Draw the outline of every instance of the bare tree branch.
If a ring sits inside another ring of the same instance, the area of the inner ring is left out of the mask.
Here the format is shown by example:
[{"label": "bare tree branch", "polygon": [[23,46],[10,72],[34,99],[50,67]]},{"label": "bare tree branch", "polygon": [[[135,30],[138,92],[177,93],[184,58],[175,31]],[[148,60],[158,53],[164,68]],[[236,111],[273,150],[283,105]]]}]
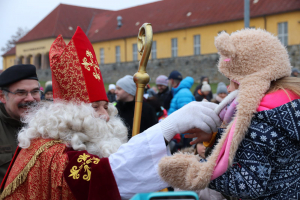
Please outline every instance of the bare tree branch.
[{"label": "bare tree branch", "polygon": [[14,35],[12,35],[10,40],[7,41],[4,47],[1,47],[1,51],[3,52],[7,52],[8,51],[15,46],[17,41],[24,36],[28,32],[27,28],[22,29],[24,28],[19,27],[17,31]]}]

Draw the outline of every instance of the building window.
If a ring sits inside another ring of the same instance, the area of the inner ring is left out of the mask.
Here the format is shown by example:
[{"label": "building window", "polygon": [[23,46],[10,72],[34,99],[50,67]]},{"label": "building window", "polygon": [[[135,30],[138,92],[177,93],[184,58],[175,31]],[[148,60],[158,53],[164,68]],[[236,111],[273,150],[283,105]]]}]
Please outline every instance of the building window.
[{"label": "building window", "polygon": [[200,50],[201,45],[200,40],[200,35],[194,35],[194,55],[200,55],[201,51]]},{"label": "building window", "polygon": [[153,59],[157,59],[157,52],[156,41],[154,41],[152,42],[151,57]]},{"label": "building window", "polygon": [[104,54],[104,48],[101,48],[100,51],[100,64],[104,64],[104,57],[105,59]]},{"label": "building window", "polygon": [[173,38],[171,39],[172,45],[172,50],[171,48],[172,53],[172,57],[177,57],[177,48],[178,50],[177,42],[177,38]]},{"label": "building window", "polygon": [[138,59],[138,53],[137,48],[137,44],[133,44],[133,61],[137,61]]},{"label": "building window", "polygon": [[116,46],[116,61],[117,63],[121,62],[121,60],[120,55],[121,57],[120,52],[120,46]]},{"label": "building window", "polygon": [[278,23],[278,37],[281,42],[284,46],[287,46],[288,44],[288,23],[286,22],[281,22],[283,23]]}]

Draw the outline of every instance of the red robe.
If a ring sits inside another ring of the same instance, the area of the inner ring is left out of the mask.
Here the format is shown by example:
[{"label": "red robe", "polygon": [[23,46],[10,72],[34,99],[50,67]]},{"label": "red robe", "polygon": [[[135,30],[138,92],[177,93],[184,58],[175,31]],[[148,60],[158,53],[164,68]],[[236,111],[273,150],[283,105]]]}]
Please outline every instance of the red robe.
[{"label": "red robe", "polygon": [[59,141],[50,139],[36,139],[31,142],[31,146],[27,149],[22,149],[14,160],[14,164],[7,172],[7,177],[3,179],[4,188],[1,194],[1,198],[10,199],[96,199],[121,199],[116,183],[107,158],[100,158],[94,155],[89,154],[85,151],[74,151]]}]

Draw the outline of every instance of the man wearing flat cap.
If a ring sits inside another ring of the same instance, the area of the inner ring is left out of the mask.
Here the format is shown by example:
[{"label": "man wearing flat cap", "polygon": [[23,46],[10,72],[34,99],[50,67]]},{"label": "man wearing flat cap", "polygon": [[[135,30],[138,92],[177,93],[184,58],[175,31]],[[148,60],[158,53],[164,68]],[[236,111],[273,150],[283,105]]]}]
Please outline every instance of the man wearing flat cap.
[{"label": "man wearing flat cap", "polygon": [[40,93],[38,79],[36,74],[36,70],[35,66],[27,64],[28,65],[15,65],[9,68],[3,72],[0,76],[0,101],[3,103],[0,103],[0,180],[1,182],[11,161],[14,153],[17,147],[17,133],[22,127],[21,118],[29,107],[30,106],[40,101]]}]

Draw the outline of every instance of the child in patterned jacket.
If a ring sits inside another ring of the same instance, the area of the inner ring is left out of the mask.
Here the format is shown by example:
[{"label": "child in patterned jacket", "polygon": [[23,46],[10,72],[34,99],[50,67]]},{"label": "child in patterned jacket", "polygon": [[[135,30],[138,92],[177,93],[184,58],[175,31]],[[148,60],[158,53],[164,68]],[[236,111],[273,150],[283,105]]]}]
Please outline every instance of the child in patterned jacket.
[{"label": "child in patterned jacket", "polygon": [[[235,116],[225,130],[221,129],[215,137],[211,136],[210,141],[214,146],[211,154],[205,163],[200,163],[194,155],[178,154],[161,160],[159,167],[159,173],[163,180],[173,186],[187,190],[197,190],[207,186],[226,195],[246,199],[300,199],[300,103],[300,79],[290,77],[291,67],[287,50],[275,36],[263,30],[246,29],[230,34],[223,32],[216,38],[215,43],[220,55],[218,67],[221,73],[240,86],[236,99],[237,103]],[[215,112],[220,113],[223,107],[218,107]],[[205,133],[199,132],[193,136],[200,136]]]}]

